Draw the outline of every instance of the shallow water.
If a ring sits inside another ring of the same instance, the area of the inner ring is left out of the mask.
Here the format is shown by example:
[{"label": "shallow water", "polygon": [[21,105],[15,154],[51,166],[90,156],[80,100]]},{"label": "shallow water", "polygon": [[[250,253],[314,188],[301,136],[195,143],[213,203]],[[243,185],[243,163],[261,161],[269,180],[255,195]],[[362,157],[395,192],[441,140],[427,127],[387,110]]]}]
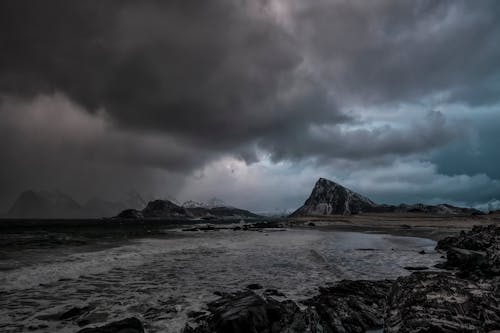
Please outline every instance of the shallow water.
[{"label": "shallow water", "polygon": [[[92,322],[106,322],[135,315],[144,322],[149,332],[180,332],[186,321],[188,312],[203,310],[206,303],[216,298],[214,291],[237,291],[252,283],[259,283],[265,288],[278,289],[288,297],[297,300],[313,296],[319,286],[324,286],[341,279],[385,279],[410,274],[404,266],[432,266],[439,261],[440,254],[434,252],[435,242],[427,239],[364,233],[291,229],[293,230],[268,230],[264,232],[223,230],[215,232],[196,232],[168,231],[163,238],[147,238],[126,242],[114,247],[107,247],[102,244],[51,249],[25,249],[14,254],[4,247],[0,261],[0,322],[0,332],[22,332],[30,328],[34,332],[76,332],[80,327],[73,321],[53,321],[37,317],[61,312],[75,306],[89,306],[91,310],[89,315]],[[422,249],[426,255],[419,254]]]}]

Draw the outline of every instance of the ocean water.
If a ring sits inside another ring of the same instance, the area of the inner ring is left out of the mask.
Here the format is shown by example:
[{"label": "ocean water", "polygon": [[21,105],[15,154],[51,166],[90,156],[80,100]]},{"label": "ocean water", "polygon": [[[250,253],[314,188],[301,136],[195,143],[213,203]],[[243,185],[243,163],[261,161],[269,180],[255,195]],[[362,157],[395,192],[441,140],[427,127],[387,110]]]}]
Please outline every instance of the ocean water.
[{"label": "ocean water", "polygon": [[[4,236],[0,253],[0,332],[74,332],[81,328],[75,320],[51,320],[50,316],[76,307],[87,307],[88,312],[85,316],[91,326],[135,315],[144,322],[148,332],[180,332],[186,323],[189,311],[203,311],[207,302],[218,298],[213,293],[240,290],[250,283],[259,283],[265,288],[277,289],[296,301],[316,295],[318,286],[325,286],[341,279],[388,279],[409,274],[405,266],[432,266],[441,260],[439,253],[434,252],[435,242],[429,239],[354,232],[324,231],[310,229],[268,230],[262,232],[225,230],[205,232],[186,232],[179,230],[167,230],[161,237],[142,238],[108,244],[98,241],[80,246],[72,242],[59,247],[47,247],[43,241],[22,247],[8,246]],[[33,240],[40,235],[17,235]],[[427,254],[418,254],[423,249]]]}]

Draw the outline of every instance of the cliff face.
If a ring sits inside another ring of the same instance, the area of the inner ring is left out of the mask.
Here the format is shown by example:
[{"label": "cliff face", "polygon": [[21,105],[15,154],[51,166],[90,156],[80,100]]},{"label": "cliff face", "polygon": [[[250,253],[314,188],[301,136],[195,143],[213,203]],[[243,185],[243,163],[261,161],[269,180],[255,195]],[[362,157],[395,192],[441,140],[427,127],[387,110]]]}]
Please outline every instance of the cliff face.
[{"label": "cliff face", "polygon": [[291,216],[333,215],[347,215],[370,211],[377,207],[377,205],[369,199],[334,182],[323,178],[320,178],[316,183],[311,194],[302,207],[295,211]]}]

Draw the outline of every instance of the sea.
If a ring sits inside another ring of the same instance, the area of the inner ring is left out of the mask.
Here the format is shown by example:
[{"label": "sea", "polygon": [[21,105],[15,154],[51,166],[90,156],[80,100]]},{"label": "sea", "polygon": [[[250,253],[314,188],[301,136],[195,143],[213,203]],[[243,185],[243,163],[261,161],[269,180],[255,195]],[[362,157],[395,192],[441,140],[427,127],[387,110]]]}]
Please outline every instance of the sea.
[{"label": "sea", "polygon": [[[142,227],[135,231],[134,227],[108,224],[102,228],[95,222],[91,228],[77,228],[75,222],[69,227],[63,223],[39,228],[36,223],[16,227],[16,222],[9,221],[13,225],[0,227],[0,332],[76,332],[82,328],[102,325],[109,322],[129,317],[136,317],[144,323],[147,332],[180,332],[190,320],[190,313],[206,311],[206,304],[218,298],[220,293],[244,290],[248,284],[260,284],[263,290],[275,289],[296,302],[317,295],[319,287],[325,287],[343,279],[392,279],[412,273],[404,267],[432,267],[441,260],[441,254],[434,250],[436,241],[424,238],[400,236],[370,232],[356,232],[302,228],[277,228],[250,230],[234,230],[240,223],[224,224],[224,228],[215,230],[187,231],[184,225],[161,225],[155,228]],[[79,315],[61,320],[59,315],[76,308]]]}]

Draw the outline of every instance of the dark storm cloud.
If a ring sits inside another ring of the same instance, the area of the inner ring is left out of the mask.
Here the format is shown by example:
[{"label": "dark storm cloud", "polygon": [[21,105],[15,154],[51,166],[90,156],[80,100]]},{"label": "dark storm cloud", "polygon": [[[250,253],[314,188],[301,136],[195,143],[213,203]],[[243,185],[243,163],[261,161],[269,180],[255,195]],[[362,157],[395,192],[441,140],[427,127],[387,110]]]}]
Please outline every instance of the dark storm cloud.
[{"label": "dark storm cloud", "polygon": [[[404,87],[416,80],[421,87],[429,84],[427,78],[410,78],[407,67],[415,67],[415,73],[421,73],[434,56],[428,54],[418,63],[420,45],[401,54],[408,39],[417,38],[407,30],[432,17],[442,15],[453,6],[394,5],[384,2],[368,5],[329,2],[322,5],[313,4],[291,16],[297,25],[293,35],[275,22],[265,13],[266,5],[221,0],[208,2],[174,1],[87,1],[81,2],[59,1],[3,1],[0,22],[2,52],[0,66],[2,92],[13,94],[31,94],[61,91],[93,113],[100,108],[105,109],[119,126],[133,130],[165,132],[183,142],[208,150],[237,152],[252,159],[248,146],[257,139],[266,147],[283,146],[284,142],[305,138],[297,150],[298,157],[308,153],[304,143],[311,142],[313,150],[318,147],[309,135],[311,125],[335,124],[349,120],[328,96],[329,87],[304,68],[304,57],[309,55],[307,48],[311,48],[319,69],[333,67],[337,61],[348,75],[341,76],[338,83],[362,93],[377,88],[380,94],[405,94],[405,90],[418,91],[420,87]],[[399,149],[401,153],[414,152],[422,143],[410,143],[411,147]],[[363,131],[358,134],[381,136],[378,132]],[[431,145],[443,141],[438,138],[426,141]],[[340,146],[332,150],[342,150],[347,146],[341,139]],[[286,150],[293,155],[294,145],[286,145]],[[438,64],[446,57],[436,54]],[[394,147],[388,147],[388,153],[394,152]],[[330,145],[336,145],[337,140],[330,140]],[[436,77],[448,75],[429,73]],[[352,152],[360,158],[362,153]],[[378,63],[373,66],[374,56]]]},{"label": "dark storm cloud", "polygon": [[[2,54],[2,85],[5,91],[14,93],[25,92],[61,91],[90,110],[104,107],[118,124],[127,128],[165,131],[197,144],[226,148],[233,147],[275,127],[277,123],[297,122],[305,120],[304,110],[290,107],[291,103],[277,95],[287,93],[297,79],[296,69],[302,60],[298,50],[291,37],[275,24],[256,13],[252,15],[243,2],[219,1],[202,2],[180,1],[146,1],[140,2],[102,1],[70,2],[66,1],[32,2],[7,2],[10,8],[2,9],[2,48],[9,52]],[[321,106],[317,109],[309,109],[306,116],[309,122],[331,121],[340,117],[334,108],[327,110]],[[315,90],[322,89],[311,84],[300,94],[318,94]]]},{"label": "dark storm cloud", "polygon": [[301,159],[309,157],[316,157],[323,161],[332,158],[340,158],[357,161],[365,159],[378,159],[387,155],[402,156],[425,152],[437,147],[442,146],[458,137],[464,138],[470,135],[470,130],[464,123],[447,121],[443,114],[437,111],[427,112],[423,118],[409,127],[406,125],[402,128],[397,128],[387,125],[370,128],[344,129],[340,126],[312,126],[304,136],[277,136],[262,143],[263,147],[270,152],[275,160],[290,159]]},{"label": "dark storm cloud", "polygon": [[500,53],[500,3],[496,1],[399,1],[382,0],[378,1],[317,1],[303,5],[295,13],[294,30],[305,43],[322,70],[321,75],[332,83],[341,93],[366,102],[402,102],[419,101],[424,97],[437,93],[448,93],[447,100],[476,104],[491,104],[499,101]]},{"label": "dark storm cloud", "polygon": [[71,184],[77,189],[88,187],[89,179],[116,189],[131,179],[153,183],[150,170],[162,170],[168,173],[166,183],[176,184],[170,193],[180,186],[182,176],[222,156],[232,155],[251,163],[258,161],[260,150],[270,154],[273,161],[315,159],[321,162],[339,158],[354,162],[419,154],[443,146],[469,131],[463,123],[450,121],[441,113],[435,112],[399,119],[392,124],[364,123],[346,109],[369,107],[382,108],[391,103],[417,103],[436,94],[442,94],[446,100],[478,105],[498,102],[500,43],[499,4],[485,0],[479,5],[464,1],[250,1],[214,0],[130,1],[6,0],[0,2],[0,126],[0,149],[9,162],[0,167],[0,179],[20,191],[25,184]]}]

